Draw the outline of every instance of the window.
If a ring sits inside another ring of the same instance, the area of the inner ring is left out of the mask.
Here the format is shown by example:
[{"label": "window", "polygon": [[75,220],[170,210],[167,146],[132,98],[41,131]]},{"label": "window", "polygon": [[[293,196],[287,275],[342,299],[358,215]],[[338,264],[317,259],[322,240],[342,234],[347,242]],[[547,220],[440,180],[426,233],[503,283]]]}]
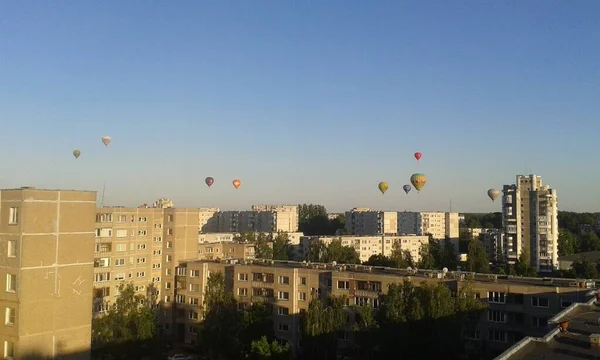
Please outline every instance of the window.
[{"label": "window", "polygon": [[299,292],[298,295],[298,300],[302,301],[306,301],[306,293],[304,292]]},{"label": "window", "polygon": [[172,248],[172,242],[167,242],[166,244],[166,248]]},{"label": "window", "polygon": [[[186,268],[184,267],[178,267],[176,268],[177,274],[177,276],[186,276]],[[207,275],[210,276],[210,274]]]},{"label": "window", "polygon": [[278,326],[278,330],[281,331],[285,331],[285,332],[289,331],[289,326],[290,325],[286,324],[279,323]]},{"label": "window", "polygon": [[98,228],[94,231],[96,231],[96,237],[112,237],[112,229],[102,228],[103,229]]},{"label": "window", "polygon": [[506,342],[506,333],[505,331],[493,330],[490,329],[488,332],[489,340],[495,342]]},{"label": "window", "polygon": [[152,265],[153,269],[159,269],[161,268],[161,264],[160,263],[156,263]]},{"label": "window", "polygon": [[195,325],[189,325],[188,328],[188,333],[191,334],[197,334],[197,329]]},{"label": "window", "polygon": [[162,242],[162,237],[160,236],[155,236],[153,239],[154,242]]},{"label": "window", "polygon": [[190,270],[189,272],[189,276],[192,277],[199,277],[200,275],[200,271],[198,270]]},{"label": "window", "polygon": [[189,284],[189,291],[196,292],[198,292],[200,289],[199,284]]},{"label": "window", "polygon": [[167,235],[173,235],[173,230],[172,228],[168,228],[167,231]]},{"label": "window", "polygon": [[549,307],[549,300],[548,298],[538,297],[532,297],[531,301],[531,305],[534,307],[538,307],[547,308]]},{"label": "window", "polygon": [[125,276],[125,273],[117,273],[116,275],[115,273],[115,277],[114,279],[118,281],[119,280],[124,280]]},{"label": "window", "polygon": [[10,240],[8,241],[7,256],[10,258],[15,258],[17,255],[17,244],[15,240]]},{"label": "window", "polygon": [[137,272],[136,276],[139,278],[145,277],[145,272],[141,271],[143,272]]},{"label": "window", "polygon": [[349,281],[338,281],[337,286],[338,289],[343,289],[348,290],[350,288],[349,283]]},{"label": "window", "polygon": [[19,216],[19,208],[17,207],[11,207],[9,210],[9,224],[13,225],[18,224]]},{"label": "window", "polygon": [[535,327],[542,328],[546,328],[548,324],[548,321],[546,317],[532,317],[532,326]]},{"label": "window", "polygon": [[168,215],[167,218],[167,222],[173,222],[173,215]]},{"label": "window", "polygon": [[160,281],[160,277],[153,277],[152,280],[152,282],[156,282],[159,283]]},{"label": "window", "polygon": [[164,300],[165,303],[170,303],[171,299],[169,295],[165,295]]},{"label": "window", "polygon": [[285,307],[278,307],[277,310],[278,315],[280,315],[284,316],[289,315],[289,309]]},{"label": "window", "polygon": [[9,292],[14,292],[16,291],[17,279],[15,274],[7,274],[6,277],[6,291]]},{"label": "window", "polygon": [[184,304],[185,302],[185,296],[181,295],[176,295],[175,298],[175,302],[178,303]]},{"label": "window", "polygon": [[171,262],[172,258],[171,255],[166,255],[165,260],[167,262]]},{"label": "window", "polygon": [[142,258],[138,258],[137,261],[138,264],[145,263],[146,263],[146,258],[144,257],[140,257]]},{"label": "window", "polygon": [[117,222],[123,223],[121,222],[127,222],[127,216],[125,215],[118,215],[117,220]]},{"label": "window", "polygon": [[7,359],[13,359],[14,353],[14,343],[10,341],[5,341],[4,344],[4,358]]},{"label": "window", "polygon": [[135,287],[135,291],[141,291],[145,290],[145,286],[143,285],[138,285],[136,286]]},{"label": "window", "polygon": [[488,310],[488,321],[493,322],[502,323],[506,323],[506,313],[500,311],[492,310]]},{"label": "window", "polygon": [[289,285],[289,277],[285,276],[279,276],[279,284]]},{"label": "window", "polygon": [[110,280],[110,273],[96,273],[98,274],[94,274],[94,282],[105,282]]},{"label": "window", "polygon": [[147,247],[146,244],[138,244],[137,249],[138,250],[146,250]]},{"label": "window", "polygon": [[147,217],[139,217],[138,220],[138,222],[147,222]]},{"label": "window", "polygon": [[572,301],[568,300],[566,300],[562,299],[561,302],[561,308],[565,308],[569,307],[572,303]]},{"label": "window", "polygon": [[147,231],[145,230],[139,230],[138,232],[138,236],[147,236]]},{"label": "window", "polygon": [[116,259],[115,262],[115,266],[124,266],[125,264],[125,259]]},{"label": "window", "polygon": [[160,229],[162,228],[162,224],[158,223],[155,223],[154,226],[155,229]]},{"label": "window", "polygon": [[246,273],[238,273],[238,280],[241,281],[248,281],[248,274]]},{"label": "window", "polygon": [[125,229],[120,229],[116,230],[116,237],[119,238],[123,238],[127,237],[127,230]]},{"label": "window", "polygon": [[5,325],[7,325],[11,326],[15,324],[15,318],[16,313],[14,308],[7,307],[5,310]]},{"label": "window", "polygon": [[189,311],[189,316],[188,314],[189,319],[198,320],[198,313],[194,311]]},{"label": "window", "polygon": [[171,283],[170,282],[166,282],[165,285],[165,289],[170,289],[171,287]]},{"label": "window", "polygon": [[189,300],[189,304],[191,305],[198,306],[199,304],[199,300],[198,298],[194,298],[190,297]]},{"label": "window", "polygon": [[248,289],[246,288],[238,288],[237,291],[237,295],[240,296],[248,296]]},{"label": "window", "polygon": [[488,302],[491,303],[498,303],[505,304],[506,302],[506,294],[502,292],[498,292],[490,291],[488,293]]},{"label": "window", "polygon": [[122,252],[127,251],[127,245],[122,243],[121,244],[117,244],[116,249],[117,252]]},{"label": "window", "polygon": [[153,255],[158,256],[156,255],[160,255],[162,254],[162,250],[158,249],[160,250],[155,250],[153,251]]},{"label": "window", "polygon": [[101,214],[103,213],[99,213],[97,214],[96,215],[96,222],[112,222],[113,220],[112,213],[107,213]]},{"label": "window", "polygon": [[307,280],[306,277],[300,277],[300,283],[301,285],[305,285],[307,284]]},{"label": "window", "polygon": [[285,301],[289,300],[289,292],[285,292],[279,291],[278,294],[278,299],[281,300],[285,300]]}]

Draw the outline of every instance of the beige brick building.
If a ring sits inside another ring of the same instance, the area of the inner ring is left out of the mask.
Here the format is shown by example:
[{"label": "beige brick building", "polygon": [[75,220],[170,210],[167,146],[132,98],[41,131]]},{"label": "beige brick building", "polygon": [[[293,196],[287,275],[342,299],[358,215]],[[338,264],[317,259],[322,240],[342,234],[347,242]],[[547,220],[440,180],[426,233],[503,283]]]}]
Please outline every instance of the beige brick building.
[{"label": "beige brick building", "polygon": [[29,188],[0,191],[0,283],[0,307],[4,315],[4,323],[1,327],[0,338],[4,359],[17,359],[33,355],[39,358],[54,358],[67,355],[74,359],[90,359],[91,325],[92,281],[94,274],[94,215],[96,207],[96,193],[83,191],[45,190]]}]

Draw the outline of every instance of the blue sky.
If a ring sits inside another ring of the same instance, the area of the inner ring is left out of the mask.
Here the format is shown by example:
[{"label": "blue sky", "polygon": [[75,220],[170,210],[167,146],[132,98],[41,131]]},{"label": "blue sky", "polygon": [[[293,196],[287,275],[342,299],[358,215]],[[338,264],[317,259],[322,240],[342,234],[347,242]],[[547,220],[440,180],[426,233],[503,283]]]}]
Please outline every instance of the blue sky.
[{"label": "blue sky", "polygon": [[[500,211],[486,196],[486,190],[514,182],[515,174],[534,172],[558,190],[561,210],[598,211],[600,104],[600,1],[521,1],[337,1],[141,1],[28,1],[0,1],[0,114],[1,132],[0,189],[28,185],[39,187],[98,190],[107,182],[105,204],[137,205],[160,196],[170,197],[179,206],[216,206],[241,210],[253,203],[319,203],[336,212],[356,206],[404,210],[448,210],[451,198],[454,211]],[[422,192],[405,195],[401,188],[415,171],[425,173],[429,181]],[[379,181],[389,181],[390,189],[383,197],[376,188]],[[108,149],[102,145],[100,138],[109,134],[114,140]],[[209,190],[204,184],[205,176],[214,176],[215,184]],[[237,177],[244,182],[237,192],[230,183]],[[77,161],[70,154],[75,147],[83,152]],[[424,153],[418,164],[413,157],[415,150]]]}]

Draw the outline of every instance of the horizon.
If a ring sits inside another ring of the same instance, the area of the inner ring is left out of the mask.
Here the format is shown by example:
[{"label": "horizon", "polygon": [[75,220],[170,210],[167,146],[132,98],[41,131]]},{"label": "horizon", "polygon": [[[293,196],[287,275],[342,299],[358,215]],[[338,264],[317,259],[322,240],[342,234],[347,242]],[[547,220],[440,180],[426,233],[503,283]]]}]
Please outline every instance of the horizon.
[{"label": "horizon", "polygon": [[[256,203],[323,204],[331,213],[358,207],[415,211],[447,211],[450,207],[460,213],[488,213],[501,211],[501,201],[491,202],[486,190],[513,183],[517,173],[535,173],[558,193],[559,211],[600,212],[594,193],[600,180],[595,135],[600,131],[598,94],[600,90],[600,48],[597,44],[599,1],[548,3],[542,0],[514,3],[456,1],[362,3],[334,0],[325,3],[271,2],[199,2],[183,0],[176,5],[132,1],[0,2],[0,118],[6,119],[0,151],[7,155],[0,165],[0,189],[29,184],[38,188],[85,189],[101,193],[106,182],[105,204],[141,204],[162,194],[181,207],[218,207],[224,209],[245,209]],[[402,191],[413,173],[423,173],[429,178],[421,193]],[[389,190],[383,196],[376,187],[381,180],[389,183]],[[209,189],[203,181],[208,175],[216,180]],[[102,136],[113,137],[108,148],[101,143]],[[242,179],[241,188],[233,189],[232,179]],[[78,159],[73,158],[73,149],[82,151]],[[413,156],[416,151],[424,154],[418,162]]]}]

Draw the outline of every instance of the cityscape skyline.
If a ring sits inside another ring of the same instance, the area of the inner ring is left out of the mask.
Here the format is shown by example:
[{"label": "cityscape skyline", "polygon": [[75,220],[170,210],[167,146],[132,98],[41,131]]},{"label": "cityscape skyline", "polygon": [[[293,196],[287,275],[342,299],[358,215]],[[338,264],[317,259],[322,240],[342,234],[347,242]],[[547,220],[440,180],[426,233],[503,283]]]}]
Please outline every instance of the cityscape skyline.
[{"label": "cityscape skyline", "polygon": [[[600,4],[592,1],[549,4],[543,1],[509,4],[466,2],[385,3],[375,6],[337,1],[316,5],[293,3],[201,3],[184,0],[175,7],[137,2],[84,3],[68,1],[59,3],[0,3],[0,118],[8,120],[0,150],[8,155],[0,165],[0,188],[15,188],[28,185],[45,188],[101,190],[107,181],[105,204],[134,206],[164,195],[180,206],[215,206],[226,209],[245,209],[254,203],[318,203],[337,213],[359,205],[383,210],[448,211],[451,198],[454,210],[462,212],[500,212],[501,206],[488,200],[486,190],[513,183],[516,174],[539,174],[559,192],[560,210],[600,211],[593,195],[600,177],[593,147],[600,124],[592,117],[600,112],[596,96],[600,87],[597,59],[600,55],[595,36],[600,30],[594,15]],[[429,180],[422,192],[405,195],[401,188],[416,171],[426,174]],[[379,181],[389,182],[390,190],[383,197],[376,188]],[[114,139],[107,150],[99,140],[107,134]],[[203,184],[207,175],[216,178],[210,190]],[[236,192],[230,182],[239,177],[243,184]],[[424,157],[418,162],[411,156],[418,150]],[[75,148],[82,152],[76,161],[71,154]]]}]

